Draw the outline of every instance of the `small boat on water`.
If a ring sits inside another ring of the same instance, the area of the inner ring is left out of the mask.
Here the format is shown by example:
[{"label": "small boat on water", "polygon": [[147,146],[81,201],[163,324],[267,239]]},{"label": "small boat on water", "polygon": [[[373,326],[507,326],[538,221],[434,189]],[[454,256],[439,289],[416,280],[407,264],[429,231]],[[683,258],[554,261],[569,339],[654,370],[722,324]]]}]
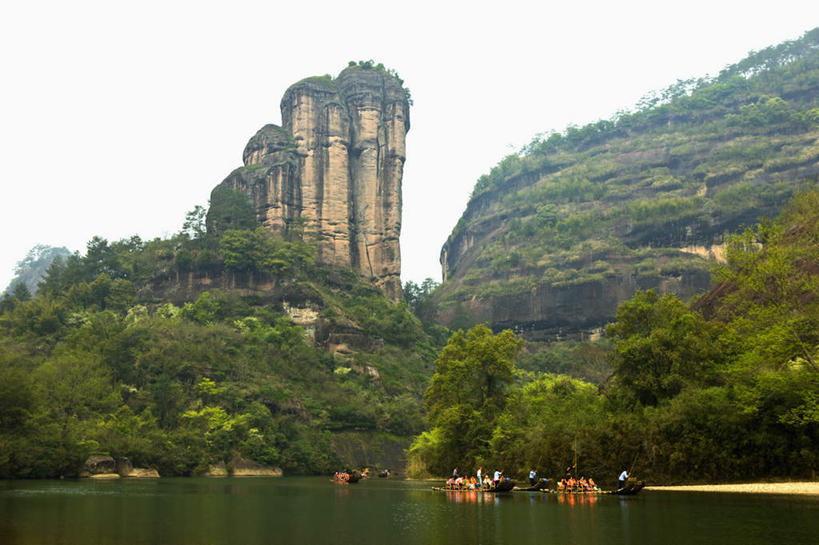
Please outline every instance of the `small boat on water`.
[{"label": "small boat on water", "polygon": [[362,478],[362,474],[358,470],[354,470],[347,472],[336,472],[333,477],[336,482],[340,484],[353,484],[358,482]]}]

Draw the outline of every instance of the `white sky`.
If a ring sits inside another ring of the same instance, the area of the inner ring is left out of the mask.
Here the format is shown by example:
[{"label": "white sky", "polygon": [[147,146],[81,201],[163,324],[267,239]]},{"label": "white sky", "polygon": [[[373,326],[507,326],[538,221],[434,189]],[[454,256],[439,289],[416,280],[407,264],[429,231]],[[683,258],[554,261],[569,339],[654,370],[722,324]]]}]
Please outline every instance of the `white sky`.
[{"label": "white sky", "polygon": [[211,189],[240,164],[245,142],[265,123],[280,123],[279,100],[287,87],[304,76],[339,73],[350,60],[372,59],[398,71],[414,96],[403,185],[402,280],[440,279],[439,249],[462,213],[475,180],[510,152],[529,142],[536,133],[610,117],[617,110],[630,107],[647,91],[662,88],[680,78],[713,74],[753,50],[794,38],[819,24],[819,2],[807,0],[752,1],[504,1],[487,8],[480,2],[297,1],[281,2],[183,2],[145,0],[137,1],[3,1],[0,17],[0,290],[12,279],[14,266],[37,242],[84,251],[85,244],[94,234],[115,240],[137,234],[146,239],[178,232],[188,210],[207,203]]}]

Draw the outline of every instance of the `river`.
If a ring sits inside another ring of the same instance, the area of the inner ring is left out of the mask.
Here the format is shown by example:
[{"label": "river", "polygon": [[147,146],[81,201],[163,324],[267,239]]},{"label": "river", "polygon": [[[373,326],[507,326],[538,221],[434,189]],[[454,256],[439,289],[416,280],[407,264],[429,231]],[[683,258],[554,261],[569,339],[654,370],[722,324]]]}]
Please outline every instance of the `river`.
[{"label": "river", "polygon": [[638,496],[626,498],[610,496],[561,496],[539,493],[515,493],[503,495],[436,492],[425,482],[373,479],[352,485],[339,485],[321,477],[288,478],[183,479],[95,481],[0,481],[0,542],[4,545],[63,544],[160,544],[165,545],[254,544],[516,544],[728,544],[813,543],[819,534],[819,497],[699,493],[643,490]]}]

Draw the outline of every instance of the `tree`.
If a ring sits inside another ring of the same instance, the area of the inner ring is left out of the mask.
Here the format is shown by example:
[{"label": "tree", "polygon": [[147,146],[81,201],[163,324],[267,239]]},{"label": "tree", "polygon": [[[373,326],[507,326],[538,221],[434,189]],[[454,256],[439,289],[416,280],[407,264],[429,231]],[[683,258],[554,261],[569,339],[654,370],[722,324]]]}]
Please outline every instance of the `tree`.
[{"label": "tree", "polygon": [[14,298],[18,301],[22,302],[27,301],[31,299],[31,293],[26,283],[22,282],[17,282],[12,290],[12,294]]},{"label": "tree", "polygon": [[508,389],[514,378],[514,359],[524,343],[509,329],[495,335],[484,325],[477,325],[465,333],[461,330],[452,335],[436,361],[436,371],[425,394],[428,427],[432,430],[417,437],[411,448],[411,455],[419,459],[433,473],[444,474],[453,466],[477,467],[478,460],[488,456],[488,446],[496,420],[505,406]]},{"label": "tree", "polygon": [[301,241],[285,241],[275,236],[264,227],[260,226],[253,230],[226,230],[222,236],[221,243],[221,248],[226,270],[238,272],[257,272],[281,274],[289,270],[300,268],[307,263],[313,263],[314,249]]},{"label": "tree", "polygon": [[687,384],[707,384],[712,379],[715,368],[722,358],[717,341],[718,328],[704,320],[700,314],[690,309],[672,293],[660,297],[653,289],[645,292],[638,292],[632,299],[621,304],[616,315],[617,321],[606,328],[606,336],[614,340],[614,362],[617,385],[630,392],[643,404],[654,405],[660,401],[678,395]]},{"label": "tree", "polygon": [[256,214],[248,195],[227,187],[217,188],[211,194],[210,206],[206,218],[207,231],[219,236],[229,229],[239,230],[254,229],[257,224]]},{"label": "tree", "polygon": [[419,285],[412,281],[406,282],[403,287],[403,295],[406,302],[412,313],[416,315],[424,323],[431,322],[435,317],[435,304],[432,298],[432,293],[440,285],[431,278],[427,278]]},{"label": "tree", "polygon": [[194,209],[190,211],[186,214],[186,218],[181,231],[190,238],[196,240],[201,238],[207,233],[206,222],[207,211],[202,205],[196,205]]}]

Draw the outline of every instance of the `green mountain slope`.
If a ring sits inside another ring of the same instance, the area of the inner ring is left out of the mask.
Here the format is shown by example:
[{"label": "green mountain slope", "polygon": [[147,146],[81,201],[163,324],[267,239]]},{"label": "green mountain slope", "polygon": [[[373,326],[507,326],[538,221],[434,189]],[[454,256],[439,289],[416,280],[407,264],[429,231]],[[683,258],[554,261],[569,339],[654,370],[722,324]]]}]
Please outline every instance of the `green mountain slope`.
[{"label": "green mountain slope", "polygon": [[545,340],[597,330],[613,317],[618,303],[630,297],[636,290],[653,288],[687,297],[709,287],[708,263],[721,257],[723,236],[766,215],[774,216],[795,190],[819,175],[819,28],[797,40],[756,52],[714,77],[680,82],[643,100],[639,111],[535,140],[520,153],[508,156],[489,173],[479,179],[463,215],[441,251],[444,283],[437,294],[440,322],[458,327],[486,321],[496,329],[510,327],[532,339]]},{"label": "green mountain slope", "polygon": [[[392,304],[373,286],[354,273],[323,268],[313,264],[313,249],[301,240],[279,239],[263,229],[227,229],[220,233],[205,232],[203,209],[190,213],[185,231],[168,239],[143,242],[137,237],[113,243],[94,237],[84,256],[76,254],[52,264],[35,297],[10,295],[0,301],[0,478],[75,476],[89,454],[128,457],[135,466],[155,467],[162,476],[200,474],[213,464],[229,463],[238,455],[292,473],[318,473],[361,464],[399,467],[410,436],[418,432],[422,421],[420,399],[435,353],[426,334],[404,303]],[[211,213],[240,218],[243,201],[232,208],[228,200],[212,203]]]}]

